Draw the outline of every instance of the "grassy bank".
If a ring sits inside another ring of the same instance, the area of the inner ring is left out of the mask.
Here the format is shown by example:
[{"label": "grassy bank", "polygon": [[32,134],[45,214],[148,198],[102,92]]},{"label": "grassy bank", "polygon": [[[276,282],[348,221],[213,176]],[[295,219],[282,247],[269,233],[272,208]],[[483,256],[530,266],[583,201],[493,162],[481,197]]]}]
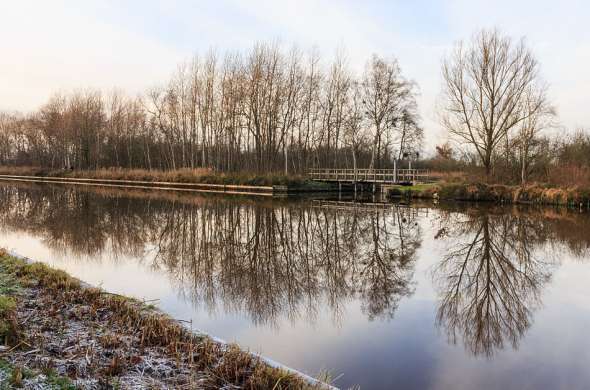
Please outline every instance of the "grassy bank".
[{"label": "grassy bank", "polygon": [[590,189],[575,187],[562,188],[553,186],[538,184],[533,184],[525,186],[513,186],[496,184],[474,183],[437,183],[433,184],[422,184],[414,186],[398,186],[391,188],[388,195],[394,197],[470,201],[504,202],[517,204],[524,203],[571,206],[589,208],[590,204]]},{"label": "grassy bank", "polygon": [[219,343],[206,336],[197,335],[153,307],[133,299],[111,294],[99,289],[89,287],[64,273],[38,263],[28,263],[0,251],[0,341],[3,345],[0,354],[0,388],[11,388],[22,385],[33,389],[35,383],[43,383],[48,388],[62,389],[81,388],[192,388],[298,389],[315,388],[298,375],[270,366],[262,360],[236,346]]},{"label": "grassy bank", "polygon": [[54,177],[77,178],[107,180],[124,180],[185,183],[262,186],[286,186],[290,189],[305,191],[319,191],[329,189],[326,185],[312,181],[301,175],[286,175],[278,173],[259,174],[251,173],[229,173],[217,172],[207,169],[182,169],[165,171],[161,170],[127,169],[70,170],[59,170],[35,167],[22,167],[0,166],[0,175],[16,175],[46,177]]}]

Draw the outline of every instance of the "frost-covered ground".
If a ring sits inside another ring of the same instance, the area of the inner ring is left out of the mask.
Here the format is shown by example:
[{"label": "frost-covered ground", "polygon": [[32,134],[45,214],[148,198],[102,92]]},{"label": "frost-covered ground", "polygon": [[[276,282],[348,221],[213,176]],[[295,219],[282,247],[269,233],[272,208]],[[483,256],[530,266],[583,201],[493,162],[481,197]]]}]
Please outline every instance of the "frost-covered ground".
[{"label": "frost-covered ground", "polygon": [[31,263],[0,252],[0,342],[6,346],[0,353],[0,362],[5,369],[0,378],[3,388],[12,388],[18,385],[33,389],[55,388],[60,389],[241,389],[307,389],[325,386],[299,374],[276,367],[237,346],[219,342],[207,336],[194,334],[176,321],[145,303],[93,288],[65,274],[38,263]]}]

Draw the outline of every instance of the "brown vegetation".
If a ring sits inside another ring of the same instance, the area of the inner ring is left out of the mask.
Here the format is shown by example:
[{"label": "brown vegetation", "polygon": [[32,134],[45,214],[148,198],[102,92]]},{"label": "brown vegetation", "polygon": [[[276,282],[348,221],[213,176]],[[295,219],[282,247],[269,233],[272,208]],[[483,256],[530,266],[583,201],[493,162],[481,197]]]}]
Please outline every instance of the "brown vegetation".
[{"label": "brown vegetation", "polygon": [[524,186],[515,186],[500,184],[488,184],[480,182],[447,182],[428,185],[403,188],[394,188],[389,191],[389,196],[402,196],[414,198],[468,201],[482,201],[516,203],[528,203],[550,205],[559,205],[590,209],[590,188],[572,187],[559,187],[536,184],[531,184]]},{"label": "brown vegetation", "polygon": [[88,179],[117,180],[145,181],[177,183],[190,183],[263,186],[284,185],[297,187],[301,186],[314,187],[304,175],[285,175],[281,173],[275,173],[261,174],[242,172],[231,173],[217,172],[204,168],[187,168],[172,170],[156,170],[115,168],[91,170],[74,170],[52,169],[28,166],[0,166],[0,175],[15,175],[49,177],[81,178]]}]

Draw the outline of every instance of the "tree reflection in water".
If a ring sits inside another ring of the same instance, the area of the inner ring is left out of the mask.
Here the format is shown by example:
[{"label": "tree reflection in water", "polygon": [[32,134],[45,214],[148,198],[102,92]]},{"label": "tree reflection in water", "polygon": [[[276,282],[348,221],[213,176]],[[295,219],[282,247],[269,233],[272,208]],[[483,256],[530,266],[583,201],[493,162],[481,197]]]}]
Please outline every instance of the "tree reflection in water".
[{"label": "tree reflection in water", "polygon": [[488,209],[482,210],[476,209],[466,213],[445,213],[441,219],[442,225],[437,237],[445,236],[449,244],[449,250],[442,260],[433,268],[433,275],[440,299],[437,315],[437,324],[444,328],[453,344],[460,335],[466,347],[472,354],[490,356],[507,343],[517,349],[520,340],[531,324],[533,311],[539,307],[541,291],[550,278],[556,262],[548,259],[546,253],[542,256],[537,254],[537,250],[548,240],[552,231],[544,220],[530,215],[503,211],[498,213]]},{"label": "tree reflection in water", "polygon": [[0,221],[5,228],[24,231],[41,237],[48,246],[67,255],[94,257],[107,254],[113,258],[133,257],[150,262],[150,267],[167,272],[180,294],[211,311],[220,310],[247,313],[254,323],[275,325],[283,318],[294,320],[303,316],[312,322],[320,310],[330,311],[336,323],[341,318],[343,307],[348,300],[359,299],[363,313],[370,319],[393,317],[400,300],[413,292],[412,280],[416,259],[416,251],[421,242],[419,226],[416,222],[416,209],[396,207],[383,211],[370,211],[353,208],[348,210],[314,207],[308,202],[288,202],[239,200],[223,197],[194,197],[164,199],[151,196],[108,191],[103,194],[69,187],[10,185],[0,187]]},{"label": "tree reflection in water", "polygon": [[[244,198],[185,196],[156,193],[84,190],[69,187],[8,184],[0,187],[0,229],[27,232],[40,238],[47,246],[69,258],[88,260],[109,257],[115,262],[132,257],[168,275],[179,294],[212,312],[220,310],[247,314],[255,324],[277,325],[284,319],[314,321],[320,311],[330,313],[338,323],[348,302],[359,300],[362,312],[370,319],[393,317],[400,301],[413,293],[413,277],[418,249],[422,241],[416,208],[393,207],[386,211],[352,208],[336,209],[307,202],[255,201]],[[457,211],[436,210],[441,226],[437,235],[448,247],[446,255],[433,266],[432,273],[438,295],[437,322],[455,344],[460,338],[472,354],[490,356],[507,344],[515,348],[533,321],[533,313],[539,306],[541,293],[557,264],[549,255],[548,247],[559,253],[569,252],[574,259],[588,259],[590,255],[590,219],[551,209],[534,210],[470,207]]]}]

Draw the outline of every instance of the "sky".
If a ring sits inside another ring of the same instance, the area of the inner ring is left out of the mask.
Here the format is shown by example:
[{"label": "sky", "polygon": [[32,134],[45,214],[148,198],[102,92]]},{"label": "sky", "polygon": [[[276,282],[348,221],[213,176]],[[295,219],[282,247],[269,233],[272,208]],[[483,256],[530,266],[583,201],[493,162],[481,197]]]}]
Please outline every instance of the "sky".
[{"label": "sky", "polygon": [[493,1],[473,0],[340,0],[214,0],[210,1],[186,0],[101,0],[54,1],[0,0],[0,110],[32,111],[44,103],[52,93],[83,88],[122,89],[134,95],[166,81],[182,61],[213,48],[218,51],[248,49],[256,42],[277,41],[288,50],[294,44],[304,50],[317,47],[327,62],[338,50],[344,48],[351,69],[360,72],[371,54],[397,58],[405,76],[418,84],[420,93],[418,101],[426,136],[425,147],[430,148],[445,141],[446,135],[438,123],[435,106],[442,86],[440,74],[441,60],[459,40],[469,40],[474,33],[483,28],[497,28],[516,39],[524,37],[541,64],[541,76],[550,86],[549,95],[557,109],[561,123],[567,131],[582,127],[590,128],[590,117],[587,106],[590,98],[590,2],[579,0],[497,0]]}]

